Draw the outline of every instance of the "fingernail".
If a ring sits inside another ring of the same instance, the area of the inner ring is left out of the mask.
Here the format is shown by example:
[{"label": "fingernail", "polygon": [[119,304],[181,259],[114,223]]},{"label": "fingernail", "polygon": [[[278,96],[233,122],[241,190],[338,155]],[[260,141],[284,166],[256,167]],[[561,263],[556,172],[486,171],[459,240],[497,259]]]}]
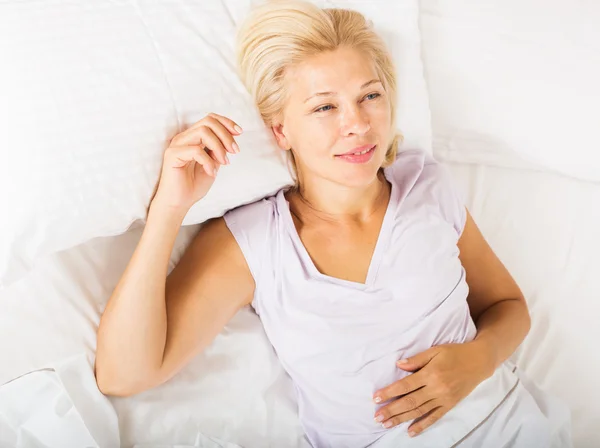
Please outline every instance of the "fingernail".
[{"label": "fingernail", "polygon": [[378,422],[382,422],[384,418],[383,415],[378,415],[375,417],[375,421]]},{"label": "fingernail", "polygon": [[238,146],[236,142],[233,142],[231,146],[232,146],[232,148],[235,153],[239,153],[240,151]]},{"label": "fingernail", "polygon": [[398,360],[397,363],[397,364],[401,365],[403,364],[407,364],[408,362],[408,360],[404,359],[400,359],[402,360]]},{"label": "fingernail", "polygon": [[243,132],[242,128],[237,125],[235,125],[234,128],[235,131],[240,134]]},{"label": "fingernail", "polygon": [[378,396],[374,398],[374,402],[376,403],[380,403],[382,401],[381,397]]},{"label": "fingernail", "polygon": [[227,155],[224,156],[226,164],[230,164],[230,161]]},{"label": "fingernail", "polygon": [[390,421],[386,421],[388,422],[383,423],[383,425],[381,425],[385,428],[388,428],[392,426],[392,422]]},{"label": "fingernail", "polygon": [[410,437],[414,437],[416,434],[416,432],[412,430],[408,432],[408,434]]}]

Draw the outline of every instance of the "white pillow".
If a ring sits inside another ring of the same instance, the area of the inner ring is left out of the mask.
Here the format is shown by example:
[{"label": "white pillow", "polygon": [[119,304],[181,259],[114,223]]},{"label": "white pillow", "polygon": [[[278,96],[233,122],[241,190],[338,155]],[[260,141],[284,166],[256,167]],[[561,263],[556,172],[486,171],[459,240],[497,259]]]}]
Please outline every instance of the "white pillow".
[{"label": "white pillow", "polygon": [[439,159],[548,170],[587,180],[600,181],[600,159],[597,133],[600,121],[600,2],[563,0],[489,0],[482,2],[463,0],[444,1],[434,0],[421,0],[421,25],[423,44],[423,55],[430,96],[434,137],[434,153]]},{"label": "white pillow", "polygon": [[[236,74],[234,62],[234,32],[254,1],[247,0],[146,2],[67,1],[29,2],[6,0],[0,3],[0,99],[0,136],[0,209],[4,212],[0,227],[0,288],[23,276],[41,256],[77,245],[94,237],[121,234],[137,221],[143,222],[159,173],[163,152],[172,137],[211,111],[231,117],[244,128],[244,134],[238,138],[241,154],[231,157],[231,165],[223,168],[210,194],[191,209],[183,224],[196,224],[236,206],[270,194],[291,182],[286,165]],[[394,1],[331,1],[323,4],[353,7],[368,14],[391,42],[400,74],[401,103],[397,121],[407,140],[405,146],[429,149],[431,139],[427,93],[422,72],[417,0]]]}]

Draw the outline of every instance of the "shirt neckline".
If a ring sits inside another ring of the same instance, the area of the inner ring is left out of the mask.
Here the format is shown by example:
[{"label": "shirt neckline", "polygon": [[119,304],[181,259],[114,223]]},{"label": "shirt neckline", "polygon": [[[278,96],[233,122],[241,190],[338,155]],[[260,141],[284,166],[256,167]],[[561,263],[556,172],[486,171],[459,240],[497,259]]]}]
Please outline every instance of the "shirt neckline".
[{"label": "shirt neckline", "polygon": [[383,169],[384,176],[390,183],[390,196],[382,222],[376,244],[369,265],[366,278],[364,283],[339,278],[321,273],[316,267],[299,235],[293,220],[287,199],[284,197],[285,190],[280,190],[277,196],[278,208],[280,210],[289,234],[312,278],[328,282],[360,289],[365,289],[373,285],[380,267],[381,259],[391,235],[391,227],[394,215],[398,204],[397,195],[397,188],[389,171],[394,167],[390,166]]}]

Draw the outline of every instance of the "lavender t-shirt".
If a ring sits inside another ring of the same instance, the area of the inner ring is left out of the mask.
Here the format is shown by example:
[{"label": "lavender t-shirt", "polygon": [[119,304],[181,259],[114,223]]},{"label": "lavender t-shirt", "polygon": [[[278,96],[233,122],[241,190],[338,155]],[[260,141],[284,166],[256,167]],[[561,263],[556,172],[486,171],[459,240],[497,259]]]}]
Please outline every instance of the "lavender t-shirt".
[{"label": "lavender t-shirt", "polygon": [[503,366],[433,427],[414,440],[405,436],[408,423],[387,430],[373,420],[379,406],[373,403],[372,396],[375,391],[407,375],[395,365],[397,360],[417,354],[435,345],[471,341],[477,333],[467,303],[468,288],[456,245],[465,224],[466,210],[448,172],[428,154],[418,150],[409,150],[400,153],[392,166],[383,170],[391,185],[391,196],[364,284],[324,275],[318,271],[297,234],[283,190],[271,197],[229,211],[225,216],[226,223],[242,250],[256,283],[256,289],[252,303],[281,362],[296,386],[301,422],[311,444],[316,447],[365,447],[394,432],[395,442],[406,446],[427,446],[428,436],[433,446],[449,446],[458,441],[490,414],[514,384],[509,369]]}]

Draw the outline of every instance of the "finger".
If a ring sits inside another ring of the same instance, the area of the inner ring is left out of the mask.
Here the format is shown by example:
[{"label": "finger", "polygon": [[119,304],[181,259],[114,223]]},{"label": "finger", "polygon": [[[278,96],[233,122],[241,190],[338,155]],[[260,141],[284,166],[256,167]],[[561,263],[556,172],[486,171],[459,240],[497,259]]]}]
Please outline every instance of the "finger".
[{"label": "finger", "polygon": [[222,123],[217,120],[212,120],[211,122],[207,122],[207,126],[211,128],[215,134],[221,141],[221,142],[228,152],[235,154],[235,153],[239,153],[239,148],[232,135],[228,128],[223,125]]},{"label": "finger", "polygon": [[203,148],[205,147],[211,152],[208,156],[215,155],[212,158],[222,164],[228,164],[229,160],[226,156],[226,151],[220,140],[214,133],[211,128],[205,124],[199,127],[185,131],[182,133],[177,135],[171,142],[177,146],[199,146]]},{"label": "finger", "polygon": [[390,428],[398,425],[402,423],[420,418],[426,415],[433,410],[439,407],[436,400],[431,400],[427,402],[408,412],[402,414],[396,415],[382,422],[382,426],[385,428]]},{"label": "finger", "polygon": [[217,123],[225,128],[230,134],[239,135],[244,131],[233,121],[226,117],[217,114],[211,113],[175,136],[170,142],[172,145],[176,145],[199,144],[200,142],[198,132],[202,130],[202,128],[207,126],[212,127],[212,125]]},{"label": "finger", "polygon": [[220,164],[215,162],[205,153],[209,160],[211,161],[208,163],[204,162],[204,158],[199,155],[194,156],[194,160],[200,165],[201,165],[204,170],[206,174],[212,177],[216,177],[218,171],[219,165]]},{"label": "finger", "polygon": [[386,387],[375,392],[373,399],[375,403],[382,403],[391,399],[405,395],[418,389],[425,385],[423,372],[419,370],[419,372],[409,375],[401,380],[397,381]]},{"label": "finger", "polygon": [[430,362],[439,352],[439,347],[433,347],[414,356],[397,361],[397,366],[404,370],[410,371],[414,371],[422,368]]},{"label": "finger", "polygon": [[170,143],[170,146],[190,146],[197,145],[206,146],[206,144],[203,144],[207,131],[212,132],[211,128],[208,125],[209,121],[216,121],[211,118],[208,120],[204,119],[191,127],[181,132],[174,137],[173,138]]},{"label": "finger", "polygon": [[382,422],[387,420],[394,416],[413,411],[426,403],[438,397],[431,396],[430,388],[424,387],[419,389],[393,401],[385,406],[381,407],[375,414],[375,420],[378,422]]},{"label": "finger", "polygon": [[230,163],[226,153],[227,151],[219,138],[213,131],[210,127],[206,126],[198,131],[202,132],[202,141],[201,145],[205,145],[206,149],[214,154],[216,158],[221,164],[225,165]]},{"label": "finger", "polygon": [[214,178],[217,176],[219,168],[221,165],[213,160],[213,164],[212,168],[209,167],[205,165],[201,165],[200,163],[196,163],[195,168],[195,176],[200,176],[203,172],[210,176]]},{"label": "finger", "polygon": [[211,122],[218,122],[228,130],[231,134],[238,135],[243,132],[242,128],[236,123],[232,120],[227,117],[214,113],[210,113],[188,128],[188,130],[197,128]]},{"label": "finger", "polygon": [[220,122],[224,126],[228,129],[230,133],[238,135],[243,132],[242,128],[235,122],[227,117],[214,113],[209,113],[208,116],[214,118]]},{"label": "finger", "polygon": [[171,147],[168,150],[167,156],[170,160],[170,165],[175,168],[180,168],[191,162],[195,162],[201,165],[207,174],[214,177],[217,163],[211,158],[201,146],[195,145],[189,145],[191,146]]},{"label": "finger", "polygon": [[437,407],[430,411],[427,415],[420,419],[416,422],[409,426],[408,432],[411,437],[415,436],[421,433],[440,419],[445,415],[446,411],[443,407]]}]

